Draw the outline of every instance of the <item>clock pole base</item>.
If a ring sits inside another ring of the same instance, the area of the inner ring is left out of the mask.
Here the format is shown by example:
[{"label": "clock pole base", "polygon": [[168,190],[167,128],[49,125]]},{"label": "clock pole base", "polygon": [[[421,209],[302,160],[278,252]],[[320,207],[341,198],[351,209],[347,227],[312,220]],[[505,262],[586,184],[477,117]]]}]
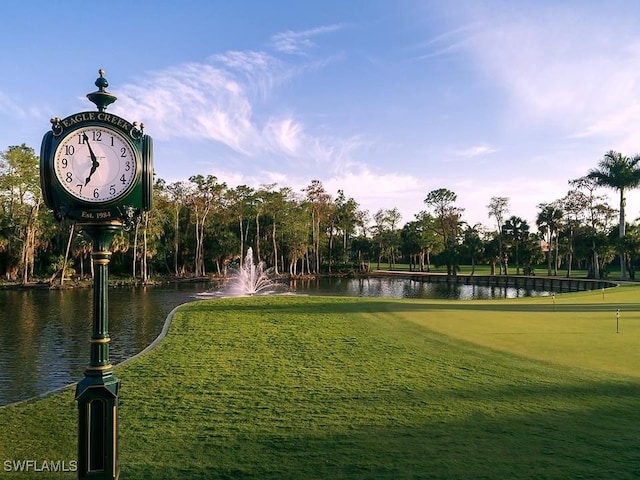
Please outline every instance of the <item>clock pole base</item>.
[{"label": "clock pole base", "polygon": [[88,369],[85,378],[77,385],[76,396],[79,414],[78,435],[78,479],[83,480],[117,480],[119,476],[118,453],[118,395],[120,382],[112,372],[105,375],[92,376]]}]

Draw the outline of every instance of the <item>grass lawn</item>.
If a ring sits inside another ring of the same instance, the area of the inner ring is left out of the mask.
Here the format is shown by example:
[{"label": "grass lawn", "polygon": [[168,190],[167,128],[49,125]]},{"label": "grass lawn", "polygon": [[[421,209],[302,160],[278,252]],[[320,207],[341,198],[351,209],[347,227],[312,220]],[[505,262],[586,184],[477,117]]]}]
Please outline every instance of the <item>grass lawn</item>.
[{"label": "grass lawn", "polygon": [[[191,303],[176,311],[168,336],[152,351],[116,369],[123,383],[120,398],[121,479],[565,479],[584,478],[624,480],[640,477],[640,288],[633,286],[601,291],[558,295],[553,303],[550,297],[476,301],[417,300],[293,296],[220,299]],[[76,456],[76,409],[72,388],[42,400],[0,408],[0,460],[73,460]],[[26,474],[5,471],[0,465],[0,478],[35,478]],[[39,474],[37,478],[75,478],[75,474]],[[620,309],[620,333],[616,333],[615,310]]]}]

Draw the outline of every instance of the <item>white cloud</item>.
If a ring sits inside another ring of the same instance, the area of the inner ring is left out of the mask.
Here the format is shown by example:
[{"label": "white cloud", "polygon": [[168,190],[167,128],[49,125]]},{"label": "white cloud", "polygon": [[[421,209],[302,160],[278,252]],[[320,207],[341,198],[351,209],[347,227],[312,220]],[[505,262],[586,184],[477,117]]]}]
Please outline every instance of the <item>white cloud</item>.
[{"label": "white cloud", "polygon": [[497,196],[509,198],[509,211],[507,217],[513,215],[525,218],[534,232],[538,204],[547,201],[552,201],[563,197],[568,191],[567,180],[558,178],[538,179],[519,176],[513,176],[506,179],[507,175],[498,176],[495,180],[487,182],[478,182],[474,180],[465,180],[456,183],[453,188],[458,196],[457,204],[466,209],[462,217],[470,224],[480,223],[491,228],[495,228],[495,220],[488,217],[488,205],[492,197]]},{"label": "white cloud", "polygon": [[640,131],[640,102],[630,104],[617,110],[605,114],[599,119],[595,119],[582,130],[575,133],[571,138],[586,138],[596,136],[611,138],[614,143],[610,149],[621,151],[629,155],[635,155],[640,149],[639,137]]},{"label": "white cloud", "polygon": [[414,58],[417,60],[427,60],[433,58],[453,55],[464,49],[469,41],[466,35],[469,33],[469,26],[455,28],[454,30],[442,33],[415,47],[421,51],[425,49],[427,53],[421,54]]},{"label": "white cloud", "polygon": [[246,90],[260,98],[266,98],[275,86],[278,85],[290,76],[286,73],[286,66],[276,58],[264,52],[248,51],[230,51],[223,54],[217,54],[209,57],[209,61],[228,71],[232,71],[237,76],[242,77],[242,82]]},{"label": "white cloud", "polygon": [[346,196],[354,198],[360,205],[361,210],[368,210],[372,216],[380,209],[388,210],[397,207],[403,218],[403,223],[413,220],[415,214],[424,209],[422,202],[426,196],[427,190],[425,182],[412,175],[392,172],[386,173],[373,172],[367,166],[359,166],[351,171],[329,178],[323,182],[326,190],[334,196],[338,190],[343,190]]},{"label": "white cloud", "polygon": [[[117,93],[118,101],[113,108],[114,113],[145,123],[146,131],[158,140],[188,139],[218,142],[243,156],[266,162],[290,163],[294,160],[303,167],[309,164],[323,164],[331,170],[333,165],[343,165],[353,147],[353,140],[313,135],[295,115],[281,112],[282,107],[278,104],[271,105],[266,101],[275,88],[310,69],[322,68],[327,62],[312,60],[292,65],[285,64],[265,53],[252,51],[244,52],[233,51],[209,57],[209,63],[189,63],[149,73],[143,82],[126,84]],[[329,26],[298,33],[296,38],[303,38],[337,29],[339,26]]]},{"label": "white cloud", "polygon": [[322,34],[332,32],[343,28],[342,25],[334,24],[301,31],[290,31],[281,32],[272,36],[271,41],[272,45],[277,51],[290,54],[302,54],[316,45],[311,38]]},{"label": "white cloud", "polygon": [[330,175],[325,172],[316,172],[320,175],[308,176],[299,172],[290,172],[270,171],[264,170],[241,173],[224,169],[215,169],[211,173],[227,183],[230,187],[234,188],[239,185],[246,185],[256,188],[266,184],[276,184],[280,187],[290,187],[294,193],[302,196],[302,190],[308,186],[314,178],[321,181],[326,191],[335,199],[339,190],[343,190],[346,198],[353,198],[359,205],[361,210],[366,210],[372,215],[381,209],[387,209],[398,208],[402,216],[403,222],[411,221],[420,210],[424,210],[423,200],[426,195],[427,190],[424,182],[413,176],[399,173],[380,173],[372,172],[367,166],[359,166],[353,170],[337,175]]},{"label": "white cloud", "polygon": [[492,153],[497,152],[497,150],[487,145],[482,144],[464,149],[458,150],[453,150],[451,153],[456,156],[466,158],[472,158],[487,155]]},{"label": "white cloud", "polygon": [[263,130],[263,134],[266,141],[276,147],[276,151],[282,151],[292,156],[298,156],[300,148],[304,140],[303,135],[303,127],[292,118],[285,118],[283,119],[270,119]]},{"label": "white cloud", "polygon": [[[159,175],[170,181],[194,174],[196,169],[206,168],[198,173],[212,174],[230,185],[245,184],[255,187],[267,183],[286,185],[298,181],[303,189],[311,179],[347,175],[347,179],[353,179],[354,157],[370,143],[357,136],[343,137],[312,132],[294,113],[282,112],[283,107],[278,103],[271,104],[266,100],[274,89],[296,69],[296,75],[305,73],[304,62],[292,68],[264,54],[253,52],[230,52],[210,57],[211,63],[188,63],[148,74],[145,81],[126,85],[116,92],[118,99],[112,111],[129,119],[144,122],[146,132],[159,143],[180,145],[180,140],[187,140],[184,145],[164,154],[157,147],[156,160]],[[371,179],[370,185],[378,184],[377,188],[388,183],[385,179]],[[176,156],[185,159],[179,167],[175,162]],[[362,183],[354,180],[355,186]],[[306,64],[317,65],[312,61]],[[370,186],[366,193],[371,194]]]},{"label": "white cloud", "polygon": [[515,9],[502,8],[493,3],[491,12],[474,10],[474,29],[461,31],[467,38],[459,43],[472,55],[472,59],[488,79],[505,90],[512,103],[513,117],[522,116],[538,123],[545,122],[562,127],[568,135],[608,137],[614,139],[626,139],[640,133],[640,84],[640,36],[635,26],[631,28],[621,19],[614,15],[607,18],[589,16],[573,7],[551,6],[522,7]]},{"label": "white cloud", "polygon": [[120,112],[127,117],[146,123],[148,129],[159,141],[174,138],[209,139],[220,142],[241,153],[251,154],[256,140],[256,132],[251,120],[252,108],[242,86],[227,72],[211,65],[191,63],[148,74],[148,80],[143,83],[125,85],[118,93],[118,100],[113,110],[116,114]]}]

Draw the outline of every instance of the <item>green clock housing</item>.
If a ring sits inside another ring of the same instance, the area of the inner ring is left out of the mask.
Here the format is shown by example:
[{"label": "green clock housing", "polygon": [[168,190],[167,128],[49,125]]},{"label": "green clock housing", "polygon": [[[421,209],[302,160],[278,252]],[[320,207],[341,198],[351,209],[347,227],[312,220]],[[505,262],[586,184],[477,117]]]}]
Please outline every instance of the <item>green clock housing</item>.
[{"label": "green clock housing", "polygon": [[98,105],[99,111],[80,112],[61,119],[51,119],[52,127],[44,136],[41,147],[40,162],[40,180],[45,204],[52,209],[57,219],[68,218],[84,222],[107,221],[121,221],[126,225],[133,222],[141,213],[152,209],[153,155],[153,140],[143,132],[143,128],[116,115],[104,112],[106,102],[111,103],[116,98],[104,90],[106,83],[101,74],[96,84],[101,90],[87,96]]}]

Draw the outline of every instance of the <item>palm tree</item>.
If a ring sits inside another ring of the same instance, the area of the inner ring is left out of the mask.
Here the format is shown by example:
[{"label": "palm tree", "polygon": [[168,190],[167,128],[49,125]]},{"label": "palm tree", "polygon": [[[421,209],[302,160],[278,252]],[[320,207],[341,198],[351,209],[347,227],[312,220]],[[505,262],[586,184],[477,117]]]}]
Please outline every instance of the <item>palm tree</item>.
[{"label": "palm tree", "polygon": [[481,224],[476,224],[472,226],[467,225],[464,231],[464,234],[462,246],[463,252],[469,256],[471,260],[472,269],[471,270],[471,275],[474,275],[475,271],[476,261],[484,254],[484,245],[482,239],[480,238],[481,228]]},{"label": "palm tree", "polygon": [[548,275],[551,276],[552,266],[552,252],[555,251],[554,273],[557,277],[557,271],[558,263],[557,259],[558,255],[558,233],[563,214],[562,210],[553,204],[538,204],[539,211],[536,220],[536,224],[540,232],[545,236],[547,243],[547,251]]},{"label": "palm tree", "polygon": [[625,190],[635,188],[640,184],[640,156],[637,155],[632,158],[625,156],[618,152],[612,151],[608,151],[600,161],[597,169],[590,170],[587,177],[595,181],[598,186],[607,187],[619,191],[620,196],[619,219],[619,236],[620,244],[619,248],[620,264],[620,276],[621,280],[627,280],[626,257],[623,246],[625,234]]},{"label": "palm tree", "polygon": [[502,227],[502,233],[504,237],[512,242],[515,250],[516,274],[520,275],[520,265],[519,250],[520,244],[529,236],[529,226],[526,221],[520,217],[515,216],[511,216],[504,224]]}]

